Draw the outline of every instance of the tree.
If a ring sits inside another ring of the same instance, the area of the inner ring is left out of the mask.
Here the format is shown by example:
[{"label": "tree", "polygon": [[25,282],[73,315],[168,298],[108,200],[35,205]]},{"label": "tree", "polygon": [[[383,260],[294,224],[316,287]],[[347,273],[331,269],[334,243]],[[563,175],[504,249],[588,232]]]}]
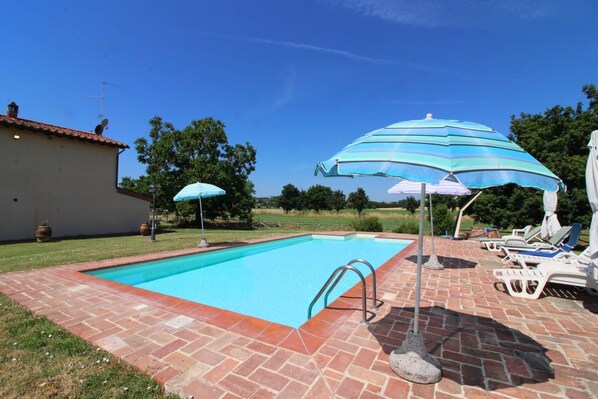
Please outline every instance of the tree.
[{"label": "tree", "polygon": [[434,234],[438,236],[443,235],[448,231],[452,231],[455,225],[456,221],[452,213],[449,209],[446,204],[442,204],[434,205],[433,206],[434,230]]},{"label": "tree", "polygon": [[432,196],[433,206],[444,204],[446,205],[448,209],[452,211],[456,209],[457,205],[457,201],[456,196],[451,195],[439,194],[432,194]]},{"label": "tree", "polygon": [[411,196],[409,196],[406,198],[406,202],[405,207],[411,214],[415,214],[416,211],[419,206],[419,201],[417,201],[415,197]]},{"label": "tree", "polygon": [[368,205],[369,199],[365,192],[362,188],[358,188],[355,192],[349,194],[348,198],[347,203],[351,208],[356,209],[360,217],[363,210]]},{"label": "tree", "polygon": [[331,188],[319,185],[315,185],[310,187],[305,194],[305,201],[307,209],[312,209],[318,212],[321,210],[328,210],[332,209],[331,202],[332,192]]},{"label": "tree", "polygon": [[[591,213],[586,195],[585,182],[585,166],[588,154],[587,144],[592,131],[598,129],[598,92],[594,85],[585,85],[582,89],[589,103],[585,110],[581,101],[575,108],[558,105],[546,110],[543,114],[531,114],[521,113],[519,118],[511,117],[511,133],[509,137],[561,178],[567,186],[567,192],[559,192],[558,216],[562,224],[578,222],[588,226]],[[485,223],[496,225],[502,228],[530,224],[538,224],[543,216],[542,203],[542,191],[522,188],[514,185],[486,189],[475,203],[472,212],[475,218]]]},{"label": "tree", "polygon": [[[203,203],[205,216],[207,219],[237,217],[246,222],[251,222],[252,217],[251,210],[254,206],[253,185],[248,179],[249,175],[255,168],[256,151],[250,143],[229,145],[224,123],[211,117],[193,121],[182,130],[176,130],[171,123],[165,122],[159,117],[154,117],[150,121],[149,139],[139,138],[135,142],[139,162],[146,164],[146,176],[142,176],[138,179],[123,178],[123,184],[137,188],[139,192],[146,194],[148,182],[161,186],[156,196],[156,202],[158,207],[171,211],[177,209],[172,199],[176,193],[186,185],[196,182],[206,182],[223,188],[227,194],[220,197],[211,198]],[[198,204],[193,204],[194,209],[198,212]]]},{"label": "tree", "polygon": [[300,203],[301,199],[301,193],[298,188],[291,184],[288,184],[283,187],[281,194],[278,199],[278,206],[282,208],[285,213],[288,213],[290,210],[295,209],[299,210],[301,207]]},{"label": "tree", "polygon": [[332,209],[336,210],[337,213],[346,206],[346,199],[345,195],[341,190],[337,190],[332,193],[331,201],[330,202]]}]

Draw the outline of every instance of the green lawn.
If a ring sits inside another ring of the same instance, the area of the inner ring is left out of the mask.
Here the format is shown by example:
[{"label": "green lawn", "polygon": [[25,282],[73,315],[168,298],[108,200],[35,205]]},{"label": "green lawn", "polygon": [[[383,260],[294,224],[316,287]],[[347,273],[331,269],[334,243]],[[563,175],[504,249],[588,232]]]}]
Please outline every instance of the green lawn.
[{"label": "green lawn", "polygon": [[178,398],[178,396],[165,394],[163,388],[148,376],[125,364],[105,351],[92,347],[83,340],[65,331],[45,318],[36,316],[9,300],[6,296],[0,295],[0,397],[5,399],[14,398],[134,398]]},{"label": "green lawn", "polygon": [[[98,238],[55,239],[46,243],[31,242],[10,244],[0,244],[0,251],[2,255],[0,259],[0,273],[12,271],[31,269],[49,266],[105,259],[195,247],[200,242],[201,232],[197,229],[169,229],[162,233],[157,234],[155,243],[150,242],[149,238],[137,235],[131,236],[102,237]],[[234,242],[289,233],[289,230],[271,229],[262,229],[258,230],[210,230],[205,236],[211,244]]]}]

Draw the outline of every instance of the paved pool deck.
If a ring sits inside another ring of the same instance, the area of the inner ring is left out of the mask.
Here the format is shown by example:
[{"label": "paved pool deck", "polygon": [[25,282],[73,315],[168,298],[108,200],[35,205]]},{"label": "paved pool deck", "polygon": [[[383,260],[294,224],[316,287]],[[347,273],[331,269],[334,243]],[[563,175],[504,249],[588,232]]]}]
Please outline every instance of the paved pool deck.
[{"label": "paved pool deck", "polygon": [[[481,249],[478,242],[435,239],[436,253],[446,269],[438,271],[423,269],[420,324],[428,349],[443,364],[443,378],[438,384],[422,385],[407,382],[393,373],[388,362],[390,351],[399,346],[412,325],[416,275],[416,248],[414,244],[382,266],[378,276],[378,298],[384,302],[369,326],[362,325],[360,291],[356,287],[300,328],[295,329],[226,311],[94,278],[78,271],[164,257],[164,253],[0,274],[0,292],[34,312],[44,316],[71,332],[127,361],[183,397],[206,398],[499,398],[551,399],[560,398],[598,398],[598,299],[571,288],[551,285],[538,301],[511,297],[493,280],[492,269],[503,266],[497,254]],[[201,252],[194,249],[166,253],[170,256]],[[381,234],[385,237],[416,239],[413,235]],[[427,237],[424,246],[431,248]]]}]

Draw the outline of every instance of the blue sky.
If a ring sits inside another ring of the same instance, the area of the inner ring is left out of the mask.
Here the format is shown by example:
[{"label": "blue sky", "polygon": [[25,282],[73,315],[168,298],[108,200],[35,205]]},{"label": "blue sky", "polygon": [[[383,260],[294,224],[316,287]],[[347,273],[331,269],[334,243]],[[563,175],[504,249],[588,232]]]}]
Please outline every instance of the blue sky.
[{"label": "blue sky", "polygon": [[595,40],[596,1],[571,0],[433,1],[387,0],[231,1],[192,1],[12,2],[3,4],[3,22],[0,28],[4,51],[0,61],[0,101],[19,103],[21,117],[88,131],[99,122],[100,103],[97,97],[105,80],[104,115],[111,120],[105,135],[132,146],[121,155],[119,175],[136,177],[146,171],[137,161],[133,143],[138,137],[147,136],[150,118],[157,115],[183,129],[191,120],[211,116],[225,122],[230,144],[250,142],[257,148],[257,168],[251,176],[258,196],[278,195],[287,182],[304,189],[318,183],[349,193],[362,186],[373,200],[396,200],[385,192],[395,181],[372,177],[350,179],[313,177],[315,164],[326,159],[364,133],[404,120],[424,118],[429,111],[435,118],[468,120],[486,125],[508,135],[511,114],[539,113],[555,105],[574,105],[583,99],[582,84],[598,82],[598,46]]}]

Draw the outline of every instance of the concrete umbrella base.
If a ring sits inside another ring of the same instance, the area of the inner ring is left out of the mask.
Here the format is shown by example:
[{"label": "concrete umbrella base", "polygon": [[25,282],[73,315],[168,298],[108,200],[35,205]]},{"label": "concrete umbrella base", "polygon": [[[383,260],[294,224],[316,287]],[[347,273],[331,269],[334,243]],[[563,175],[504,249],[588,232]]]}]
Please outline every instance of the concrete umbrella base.
[{"label": "concrete umbrella base", "polygon": [[205,238],[202,238],[202,239],[199,245],[197,246],[200,248],[205,248],[210,246]]},{"label": "concrete umbrella base", "polygon": [[396,349],[390,354],[389,361],[391,367],[394,372],[406,380],[417,383],[428,384],[439,382],[442,377],[441,363],[427,352],[424,343],[423,335],[420,333],[415,334],[413,331],[408,331],[407,336],[401,347]]},{"label": "concrete umbrella base", "polygon": [[424,265],[425,268],[433,270],[440,270],[444,269],[444,266],[439,262],[437,257],[435,254],[431,254],[429,260]]}]

